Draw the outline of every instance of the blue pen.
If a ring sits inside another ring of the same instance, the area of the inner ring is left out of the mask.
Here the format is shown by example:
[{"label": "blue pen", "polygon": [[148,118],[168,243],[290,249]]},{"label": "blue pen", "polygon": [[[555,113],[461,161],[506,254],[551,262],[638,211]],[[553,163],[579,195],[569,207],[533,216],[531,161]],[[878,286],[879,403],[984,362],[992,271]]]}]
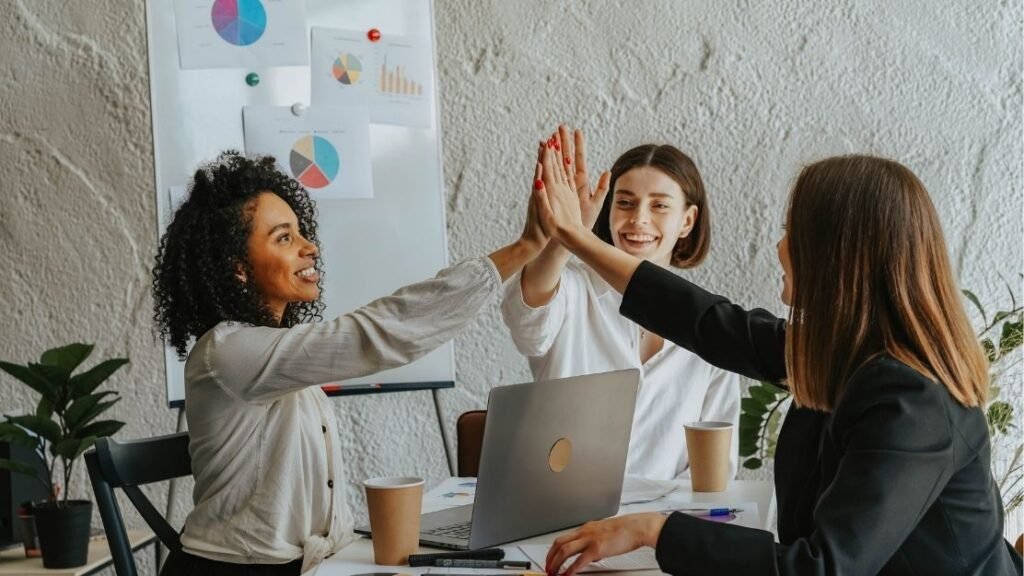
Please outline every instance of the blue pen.
[{"label": "blue pen", "polygon": [[723,507],[719,508],[687,508],[673,510],[678,512],[687,513],[693,515],[713,517],[722,516],[727,516],[731,514],[741,513],[742,510]]}]

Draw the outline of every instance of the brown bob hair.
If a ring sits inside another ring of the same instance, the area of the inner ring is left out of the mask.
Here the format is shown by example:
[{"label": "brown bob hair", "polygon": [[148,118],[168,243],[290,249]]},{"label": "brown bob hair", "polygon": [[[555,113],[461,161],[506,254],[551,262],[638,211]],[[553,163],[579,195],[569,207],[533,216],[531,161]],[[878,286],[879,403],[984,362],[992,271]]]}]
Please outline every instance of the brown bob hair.
[{"label": "brown bob hair", "polygon": [[611,169],[609,191],[594,226],[593,231],[597,236],[609,244],[613,244],[610,226],[610,216],[616,184],[619,177],[635,168],[649,166],[657,169],[674,180],[680,187],[684,195],[687,206],[697,206],[697,215],[693,228],[687,236],[678,240],[673,250],[671,264],[676,267],[685,269],[695,267],[703,261],[709,251],[711,230],[710,219],[705,190],[701,177],[693,161],[685,154],[671,145],[646,144],[632,148],[618,158]]},{"label": "brown bob hair", "polygon": [[939,219],[924,185],[909,169],[894,161],[867,156],[840,156],[804,167],[791,193],[786,218],[792,273],[792,304],[786,336],[786,361],[790,387],[797,405],[830,412],[841,397],[846,383],[857,369],[873,357],[886,353],[946,387],[959,403],[970,408],[984,404],[988,390],[988,363],[971,327],[952,273]]}]

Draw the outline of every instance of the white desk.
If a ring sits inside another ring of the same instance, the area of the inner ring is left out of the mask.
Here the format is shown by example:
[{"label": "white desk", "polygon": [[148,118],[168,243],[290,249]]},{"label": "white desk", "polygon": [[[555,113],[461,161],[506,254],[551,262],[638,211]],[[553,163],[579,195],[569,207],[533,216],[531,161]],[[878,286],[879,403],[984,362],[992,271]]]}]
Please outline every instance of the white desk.
[{"label": "white desk", "polygon": [[[688,481],[679,481],[677,490],[663,500],[625,506],[620,509],[620,514],[661,509],[668,501],[672,504],[699,503],[718,504],[744,502],[756,503],[761,526],[769,530],[775,514],[775,501],[772,483],[764,481],[737,481],[731,481],[726,491],[717,493],[693,493]],[[372,542],[366,538],[361,538],[324,562],[315,572],[309,572],[318,576],[350,576],[369,573],[400,573],[417,575],[431,572],[464,572],[469,576],[475,571],[445,568],[441,569],[426,567],[418,568],[377,566],[373,561]],[[443,490],[437,487],[425,494],[423,509],[428,512],[466,503],[467,498],[444,498],[441,493],[452,494],[452,490]],[[523,559],[517,545],[522,544],[534,544],[549,543],[568,529],[560,532],[547,534],[502,546],[508,554],[506,559]],[[620,572],[615,576],[628,576],[635,574],[647,576],[659,573],[656,571]],[[420,552],[436,552],[442,550],[423,547]],[[477,571],[497,573],[501,570]],[[534,566],[534,570],[542,570],[543,567]],[[513,576],[516,572],[508,571],[509,576]]]}]

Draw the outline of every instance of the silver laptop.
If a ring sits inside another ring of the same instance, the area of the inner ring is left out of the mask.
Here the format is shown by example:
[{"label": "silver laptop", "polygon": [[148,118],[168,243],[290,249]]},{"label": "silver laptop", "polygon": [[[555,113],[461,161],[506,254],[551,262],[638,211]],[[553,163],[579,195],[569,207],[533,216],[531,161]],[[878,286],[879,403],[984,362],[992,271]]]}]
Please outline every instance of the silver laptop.
[{"label": "silver laptop", "polygon": [[494,388],[490,393],[474,504],[422,515],[420,541],[423,545],[454,549],[478,549],[531,537],[613,515],[618,512],[640,371],[632,369],[621,371]]}]

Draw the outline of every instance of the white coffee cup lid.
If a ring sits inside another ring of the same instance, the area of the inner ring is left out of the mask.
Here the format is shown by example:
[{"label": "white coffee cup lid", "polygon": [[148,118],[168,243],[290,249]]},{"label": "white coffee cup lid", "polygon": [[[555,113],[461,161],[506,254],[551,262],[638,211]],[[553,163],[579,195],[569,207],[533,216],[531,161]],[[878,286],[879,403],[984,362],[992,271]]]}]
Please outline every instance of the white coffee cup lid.
[{"label": "white coffee cup lid", "polygon": [[403,477],[394,476],[392,477],[380,477],[368,479],[363,481],[363,486],[368,488],[391,489],[414,487],[425,484],[423,478],[409,476]]},{"label": "white coffee cup lid", "polygon": [[704,430],[727,429],[733,427],[733,424],[729,422],[713,421],[702,421],[698,422],[693,422],[684,424],[685,428]]}]

